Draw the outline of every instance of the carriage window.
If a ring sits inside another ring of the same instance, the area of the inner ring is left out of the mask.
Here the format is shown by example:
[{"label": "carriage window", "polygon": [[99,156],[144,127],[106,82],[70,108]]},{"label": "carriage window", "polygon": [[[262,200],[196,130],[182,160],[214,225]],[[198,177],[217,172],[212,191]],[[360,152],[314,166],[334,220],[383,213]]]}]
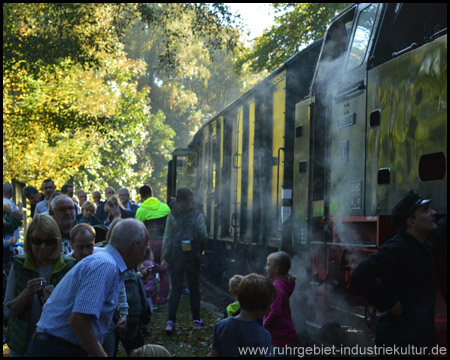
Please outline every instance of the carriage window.
[{"label": "carriage window", "polygon": [[372,4],[362,11],[360,14],[352,44],[348,60],[346,69],[350,70],[362,64],[366,54],[377,11],[378,5],[376,4]]}]

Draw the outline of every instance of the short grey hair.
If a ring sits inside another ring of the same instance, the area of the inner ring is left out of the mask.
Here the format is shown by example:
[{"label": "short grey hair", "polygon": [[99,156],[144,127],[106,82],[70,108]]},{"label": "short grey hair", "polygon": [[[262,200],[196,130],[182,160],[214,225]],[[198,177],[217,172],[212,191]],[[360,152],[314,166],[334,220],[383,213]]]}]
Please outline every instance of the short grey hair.
[{"label": "short grey hair", "polygon": [[126,191],[127,194],[130,195],[129,189],[127,188],[121,188],[119,191],[119,193],[123,191]]},{"label": "short grey hair", "polygon": [[8,200],[4,199],[3,202],[3,212],[7,214],[12,214],[13,212],[13,207],[12,205]]},{"label": "short grey hair", "polygon": [[136,219],[128,218],[129,219],[124,219],[116,224],[112,232],[110,237],[109,244],[113,246],[119,250],[125,250],[136,241],[142,243],[148,241],[149,237],[148,232],[145,227],[143,223]]},{"label": "short grey hair", "polygon": [[12,184],[8,182],[3,184],[3,193],[10,194],[12,195],[13,193],[13,188]]},{"label": "short grey hair", "polygon": [[73,199],[66,195],[62,194],[57,196],[51,200],[51,209],[54,210],[55,208],[56,202],[63,199],[64,198],[66,198],[73,202]]}]

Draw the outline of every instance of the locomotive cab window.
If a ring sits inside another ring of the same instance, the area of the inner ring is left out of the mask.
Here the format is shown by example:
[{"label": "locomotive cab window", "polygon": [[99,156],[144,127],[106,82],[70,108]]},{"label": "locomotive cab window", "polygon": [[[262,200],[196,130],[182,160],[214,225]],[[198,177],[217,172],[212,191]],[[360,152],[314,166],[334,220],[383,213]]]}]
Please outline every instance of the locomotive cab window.
[{"label": "locomotive cab window", "polygon": [[[355,14],[355,6],[338,19],[333,22],[327,32],[326,38],[321,57],[318,74],[322,75],[321,80],[330,83],[330,76],[337,75],[343,67],[345,58],[346,51],[347,51]],[[321,82],[319,78],[319,83]]]},{"label": "locomotive cab window", "polygon": [[359,16],[348,59],[346,69],[350,70],[362,64],[366,55],[368,46],[376,16],[378,5],[376,4],[372,4],[361,11]]},{"label": "locomotive cab window", "polygon": [[447,24],[447,3],[410,3],[396,4],[387,4],[384,16],[383,26],[376,41],[375,49],[372,66],[376,66],[385,62],[400,54],[421,46],[426,43],[433,40],[442,35],[446,34]]}]

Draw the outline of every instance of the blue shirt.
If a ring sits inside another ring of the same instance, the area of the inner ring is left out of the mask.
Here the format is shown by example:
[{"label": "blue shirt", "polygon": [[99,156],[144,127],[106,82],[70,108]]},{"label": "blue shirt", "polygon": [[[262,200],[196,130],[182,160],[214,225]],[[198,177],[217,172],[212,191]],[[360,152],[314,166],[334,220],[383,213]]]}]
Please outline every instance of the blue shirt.
[{"label": "blue shirt", "polygon": [[271,336],[269,332],[254,320],[238,317],[229,317],[217,323],[214,333],[212,348],[217,349],[221,357],[257,356],[258,357],[269,357],[272,353]]},{"label": "blue shirt", "polygon": [[66,340],[77,345],[81,344],[75,332],[69,324],[69,317],[73,312],[92,315],[91,325],[99,342],[102,343],[117,304],[118,299],[119,287],[127,267],[120,253],[112,246],[108,246],[105,250],[86,257],[68,272],[55,288],[43,308],[41,317],[37,325],[36,332],[43,332]]},{"label": "blue shirt", "polygon": [[38,214],[49,214],[48,204],[49,200],[45,199],[36,204],[35,211],[33,218]]}]

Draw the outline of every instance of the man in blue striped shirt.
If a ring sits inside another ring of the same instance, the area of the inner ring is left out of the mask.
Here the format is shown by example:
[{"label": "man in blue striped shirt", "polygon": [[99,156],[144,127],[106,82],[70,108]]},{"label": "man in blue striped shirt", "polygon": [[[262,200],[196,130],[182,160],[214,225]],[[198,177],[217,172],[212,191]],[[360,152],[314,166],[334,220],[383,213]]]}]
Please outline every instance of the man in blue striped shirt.
[{"label": "man in blue striped shirt", "polygon": [[109,245],[104,251],[96,253],[83,259],[69,272],[65,276],[54,290],[44,306],[40,320],[37,324],[36,331],[28,351],[29,356],[107,356],[101,345],[118,301],[119,284],[123,279],[124,272],[130,268],[136,268],[144,259],[145,252],[149,239],[148,232],[142,223],[134,219],[126,219],[119,222],[112,231]]}]

